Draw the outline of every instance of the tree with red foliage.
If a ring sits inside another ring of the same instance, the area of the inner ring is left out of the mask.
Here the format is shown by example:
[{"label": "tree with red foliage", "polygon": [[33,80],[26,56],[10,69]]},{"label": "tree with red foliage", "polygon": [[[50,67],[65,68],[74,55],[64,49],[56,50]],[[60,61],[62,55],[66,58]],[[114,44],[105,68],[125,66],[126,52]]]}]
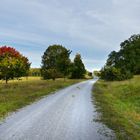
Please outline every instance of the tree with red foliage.
[{"label": "tree with red foliage", "polygon": [[18,51],[11,47],[3,46],[1,47],[0,48],[0,79],[2,79],[6,81],[6,84],[10,78],[11,79],[18,78],[22,76],[26,76],[28,73],[30,66],[31,63],[29,62],[28,58],[19,53]]}]

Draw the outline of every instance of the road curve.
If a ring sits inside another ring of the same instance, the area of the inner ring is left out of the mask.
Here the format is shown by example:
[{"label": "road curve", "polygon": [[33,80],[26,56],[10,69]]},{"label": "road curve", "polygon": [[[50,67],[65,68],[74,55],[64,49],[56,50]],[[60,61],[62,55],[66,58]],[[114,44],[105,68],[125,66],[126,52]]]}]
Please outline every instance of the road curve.
[{"label": "road curve", "polygon": [[88,81],[82,82],[69,87],[59,91],[54,94],[48,96],[35,103],[24,108],[6,118],[5,122],[1,122],[0,129],[0,140],[106,140],[110,139],[110,138],[102,134],[100,130],[106,130],[110,133],[111,131],[103,125],[93,121],[94,117],[97,116],[96,110],[92,102],[91,96],[91,92],[93,84],[96,80],[90,80]]}]

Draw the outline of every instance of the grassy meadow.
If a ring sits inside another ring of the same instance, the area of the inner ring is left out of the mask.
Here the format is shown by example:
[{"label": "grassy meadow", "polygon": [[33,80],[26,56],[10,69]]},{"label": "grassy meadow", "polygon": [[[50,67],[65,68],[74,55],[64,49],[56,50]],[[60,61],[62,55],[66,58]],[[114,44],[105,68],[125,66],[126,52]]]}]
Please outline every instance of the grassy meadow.
[{"label": "grassy meadow", "polygon": [[9,84],[5,84],[5,81],[0,81],[0,119],[1,119],[8,115],[8,113],[15,111],[20,108],[33,102],[42,97],[52,93],[53,92],[57,90],[68,86],[81,81],[83,80],[78,80],[66,79],[65,83],[64,80],[65,79],[56,79],[56,81],[48,80],[41,80],[41,77],[31,77],[25,78],[24,77],[19,80],[11,80],[7,83]]},{"label": "grassy meadow", "polygon": [[130,80],[114,82],[108,82],[101,80],[98,81],[95,85],[93,91],[93,99],[96,104],[97,109],[100,113],[100,115],[97,121],[100,121],[107,125],[107,126],[115,131],[117,139],[120,140],[140,140],[140,76],[134,76],[134,78]]}]

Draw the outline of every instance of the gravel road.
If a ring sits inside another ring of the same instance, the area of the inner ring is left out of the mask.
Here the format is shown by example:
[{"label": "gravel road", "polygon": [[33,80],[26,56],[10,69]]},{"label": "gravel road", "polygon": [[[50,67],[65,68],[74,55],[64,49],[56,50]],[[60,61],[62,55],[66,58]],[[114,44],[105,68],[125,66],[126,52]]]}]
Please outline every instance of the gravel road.
[{"label": "gravel road", "polygon": [[91,93],[92,88],[93,84],[96,80],[89,80],[71,86],[61,90],[40,100],[37,102],[23,108],[7,117],[4,122],[1,122],[0,127],[0,140],[109,140],[110,138],[106,136],[109,135],[113,132],[101,124],[93,121],[93,120],[97,115],[96,110],[92,102]]}]

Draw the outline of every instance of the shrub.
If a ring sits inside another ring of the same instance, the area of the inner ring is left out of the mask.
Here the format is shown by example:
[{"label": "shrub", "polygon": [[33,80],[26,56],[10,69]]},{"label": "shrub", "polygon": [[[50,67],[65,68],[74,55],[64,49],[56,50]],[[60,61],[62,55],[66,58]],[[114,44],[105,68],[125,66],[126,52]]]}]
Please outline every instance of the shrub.
[{"label": "shrub", "polygon": [[101,71],[101,75],[100,75],[102,79],[104,79],[110,81],[115,81],[115,80],[119,81],[127,79],[132,78],[132,73],[131,72],[126,70],[122,71],[121,69],[113,67],[104,67]]}]

